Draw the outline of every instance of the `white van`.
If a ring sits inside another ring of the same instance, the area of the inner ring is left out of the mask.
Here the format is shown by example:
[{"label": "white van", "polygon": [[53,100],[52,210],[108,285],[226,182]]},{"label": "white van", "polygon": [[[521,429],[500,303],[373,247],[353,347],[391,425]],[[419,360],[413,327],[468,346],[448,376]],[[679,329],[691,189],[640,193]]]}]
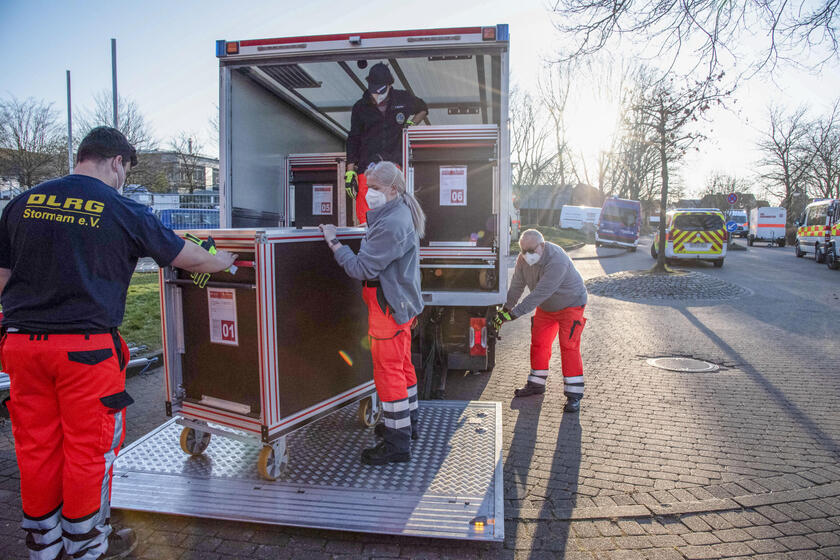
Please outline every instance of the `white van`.
[{"label": "white van", "polygon": [[594,229],[597,225],[600,217],[601,208],[584,206],[576,206],[564,205],[561,210],[559,228],[580,230],[587,224],[591,225]]}]

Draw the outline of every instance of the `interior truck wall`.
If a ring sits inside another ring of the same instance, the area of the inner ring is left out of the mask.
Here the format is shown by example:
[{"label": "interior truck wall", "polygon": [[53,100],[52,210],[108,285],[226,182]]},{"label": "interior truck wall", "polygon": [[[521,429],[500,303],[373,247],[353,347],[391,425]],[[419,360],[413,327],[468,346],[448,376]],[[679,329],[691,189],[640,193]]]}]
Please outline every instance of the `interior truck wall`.
[{"label": "interior truck wall", "polygon": [[284,204],[282,188],[286,156],[291,153],[342,152],[345,148],[345,141],[332,134],[269,91],[234,69],[230,71],[231,84],[230,99],[231,114],[227,133],[228,145],[221,148],[230,150],[230,180],[227,187],[233,187],[229,193],[232,220],[230,227],[268,226],[276,227],[282,218]]}]

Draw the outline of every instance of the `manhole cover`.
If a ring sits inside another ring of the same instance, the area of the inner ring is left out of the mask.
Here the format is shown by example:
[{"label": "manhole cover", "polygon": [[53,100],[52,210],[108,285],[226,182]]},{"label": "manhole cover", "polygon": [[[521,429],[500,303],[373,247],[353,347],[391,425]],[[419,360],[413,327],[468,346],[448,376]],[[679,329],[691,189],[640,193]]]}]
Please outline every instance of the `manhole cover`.
[{"label": "manhole cover", "polygon": [[666,370],[672,371],[693,373],[704,372],[714,372],[719,370],[719,366],[708,362],[691,358],[675,357],[664,357],[662,358],[656,358],[648,359],[647,362],[651,366]]}]

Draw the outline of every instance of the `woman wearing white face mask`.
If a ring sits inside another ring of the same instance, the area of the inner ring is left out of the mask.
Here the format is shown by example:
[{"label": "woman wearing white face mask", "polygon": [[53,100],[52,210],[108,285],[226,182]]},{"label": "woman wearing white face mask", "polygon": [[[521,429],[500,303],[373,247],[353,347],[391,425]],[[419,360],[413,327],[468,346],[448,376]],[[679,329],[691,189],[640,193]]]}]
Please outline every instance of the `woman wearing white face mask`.
[{"label": "woman wearing white face mask", "polygon": [[349,276],[363,281],[363,297],[369,310],[369,335],[374,368],[374,381],[384,409],[384,423],[376,426],[375,433],[384,440],[376,446],[362,451],[362,462],[373,465],[411,461],[410,442],[419,436],[419,412],[417,406],[417,381],[411,358],[411,324],[423,308],[420,289],[419,238],[424,235],[425,216],[417,200],[406,191],[403,175],[395,163],[384,161],[370,166],[366,171],[368,190],[365,197],[370,209],[367,214],[368,229],[358,254],[339,242],[334,225],[320,225],[321,230],[337,261]]}]

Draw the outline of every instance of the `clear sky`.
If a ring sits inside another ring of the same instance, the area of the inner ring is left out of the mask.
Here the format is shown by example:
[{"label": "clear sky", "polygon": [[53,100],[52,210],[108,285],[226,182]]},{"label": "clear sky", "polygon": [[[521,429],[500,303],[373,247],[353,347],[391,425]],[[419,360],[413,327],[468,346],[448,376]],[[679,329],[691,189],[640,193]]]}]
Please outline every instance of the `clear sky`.
[{"label": "clear sky", "polygon": [[[189,2],[152,0],[131,4],[97,1],[0,0],[0,39],[5,55],[0,58],[0,95],[41,98],[53,103],[64,119],[66,112],[65,70],[71,70],[74,111],[90,104],[94,93],[111,87],[110,38],[117,38],[119,91],[136,101],[162,146],[182,130],[203,137],[204,151],[215,156],[218,147],[209,143],[209,120],[218,101],[218,69],[214,41],[376,30],[510,24],[512,79],[526,89],[532,89],[544,57],[551,57],[560,44],[543,0],[506,0],[351,3],[334,0],[221,2],[216,0]],[[750,149],[764,123],[767,105],[771,100],[789,106],[807,103],[822,111],[840,94],[840,75],[836,65],[816,74],[788,71],[776,77],[776,83],[757,79],[740,88],[735,106],[741,113],[721,112],[710,126],[714,139],[689,158],[683,175],[688,188],[699,191],[709,173],[715,169],[748,177],[757,155]],[[570,135],[594,151],[599,143],[597,131],[585,117],[599,112],[599,107],[580,100]]]}]

